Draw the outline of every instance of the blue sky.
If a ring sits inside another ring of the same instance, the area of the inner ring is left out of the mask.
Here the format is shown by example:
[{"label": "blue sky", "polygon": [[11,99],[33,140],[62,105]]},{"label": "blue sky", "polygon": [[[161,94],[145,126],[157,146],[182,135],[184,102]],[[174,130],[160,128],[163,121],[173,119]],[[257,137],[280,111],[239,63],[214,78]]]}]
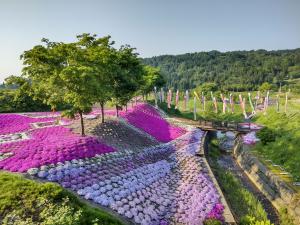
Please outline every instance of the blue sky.
[{"label": "blue sky", "polygon": [[0,0],[0,82],[10,74],[20,75],[22,66],[19,56],[25,51],[40,43],[41,38],[45,37],[53,41],[73,41],[76,35],[84,32],[95,33],[101,36],[110,34],[117,45],[128,44],[136,48],[142,57],[166,54],[177,54],[191,52],[216,50],[223,51],[261,49],[274,50],[300,48],[300,0],[202,0],[153,0],[149,1],[143,0],[94,0],[71,1],[65,0],[18,0]]}]

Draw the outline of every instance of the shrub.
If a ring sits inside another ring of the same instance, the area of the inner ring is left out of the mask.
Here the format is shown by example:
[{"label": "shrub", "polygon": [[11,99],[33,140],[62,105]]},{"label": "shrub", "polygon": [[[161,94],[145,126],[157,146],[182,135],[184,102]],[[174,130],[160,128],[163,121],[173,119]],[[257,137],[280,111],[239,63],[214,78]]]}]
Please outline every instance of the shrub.
[{"label": "shrub", "polygon": [[113,224],[117,225],[122,223],[107,213],[98,209],[89,206],[80,201],[76,196],[54,183],[40,183],[26,179],[19,175],[16,175],[4,172],[0,172],[0,220],[2,224],[19,225],[50,225],[62,224],[66,225],[87,224]]},{"label": "shrub", "polygon": [[257,132],[257,136],[261,141],[263,145],[265,145],[270,142],[274,142],[276,138],[276,133],[272,130],[266,127],[263,128],[259,131]]},{"label": "shrub", "polygon": [[37,222],[32,219],[30,214],[30,217],[19,212],[20,211],[15,210],[9,213],[4,217],[3,222],[4,225],[13,224],[29,224],[54,225],[58,225],[62,224],[67,225],[80,225],[80,219],[82,216],[82,210],[77,210],[70,205],[70,200],[65,197],[60,205],[54,203],[48,200],[42,198],[37,206],[41,211],[39,215],[41,222]]},{"label": "shrub", "polygon": [[244,216],[240,222],[241,225],[274,225],[268,220],[258,220],[254,217],[250,216],[245,216],[245,218]]}]

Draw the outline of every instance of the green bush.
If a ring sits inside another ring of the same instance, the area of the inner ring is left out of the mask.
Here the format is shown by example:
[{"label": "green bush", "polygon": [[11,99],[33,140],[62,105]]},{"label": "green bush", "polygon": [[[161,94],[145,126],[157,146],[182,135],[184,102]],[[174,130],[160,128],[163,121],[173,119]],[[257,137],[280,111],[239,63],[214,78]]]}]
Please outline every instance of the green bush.
[{"label": "green bush", "polygon": [[[41,209],[39,216],[41,222],[38,222],[42,225],[58,225],[62,224],[67,225],[80,225],[80,219],[82,215],[82,210],[75,210],[75,208],[71,206],[68,198],[64,198],[60,205],[54,204],[50,201],[43,198],[36,207]],[[4,217],[3,221],[3,225],[16,224],[36,224],[32,217],[26,218],[26,215],[20,214],[17,210],[13,210],[13,211],[9,213]]]},{"label": "green bush", "polygon": [[[272,132],[276,134],[276,140],[272,142],[268,141],[273,138],[271,133],[271,138],[267,138],[268,133],[263,137],[262,142],[264,139],[266,143],[258,143],[253,149],[261,155],[263,155],[268,159],[272,160],[273,162],[282,166],[289,172],[292,174],[295,181],[300,181],[300,153],[299,149],[300,143],[300,113],[297,109],[298,104],[294,106],[291,101],[290,105],[296,109],[295,113],[288,114],[282,113],[278,113],[274,110],[270,110],[267,115],[259,115],[256,119],[256,123],[261,124],[269,128],[267,130],[272,130]],[[260,132],[258,132],[258,136],[260,139]]]},{"label": "green bush", "polygon": [[275,132],[267,127],[262,128],[260,131],[257,132],[257,136],[261,141],[263,145],[265,145],[270,142],[274,142],[276,138],[276,136]]},{"label": "green bush", "polygon": [[244,216],[240,222],[241,225],[274,225],[268,220],[258,220],[254,217],[250,216],[245,216],[245,218]]}]

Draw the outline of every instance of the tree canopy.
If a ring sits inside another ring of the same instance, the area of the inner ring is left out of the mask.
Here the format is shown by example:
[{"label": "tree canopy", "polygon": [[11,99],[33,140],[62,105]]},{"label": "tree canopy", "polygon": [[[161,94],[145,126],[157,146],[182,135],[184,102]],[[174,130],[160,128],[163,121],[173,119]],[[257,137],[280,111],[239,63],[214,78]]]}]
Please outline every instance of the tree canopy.
[{"label": "tree canopy", "polygon": [[[12,76],[6,81],[6,85],[13,85],[17,88],[13,95],[9,98],[0,96],[2,100],[8,102],[10,98],[23,96],[25,92],[34,102],[39,102],[43,105],[49,105],[53,111],[62,105],[67,109],[63,114],[74,117],[78,114],[81,120],[82,136],[84,132],[83,114],[91,111],[92,107],[95,103],[100,103],[102,111],[102,120],[104,123],[104,104],[110,100],[116,105],[117,110],[128,103],[133,96],[142,92],[146,94],[153,90],[153,86],[161,84],[163,80],[159,70],[149,67],[151,66],[144,67],[134,48],[128,45],[124,45],[117,49],[113,46],[114,44],[110,36],[100,37],[85,33],[77,36],[77,41],[70,43],[56,42],[52,42],[47,39],[42,39],[42,44],[36,46],[20,55],[24,65],[21,77]],[[147,90],[143,89],[147,85]]]},{"label": "tree canopy", "polygon": [[165,85],[165,80],[162,76],[159,69],[149,66],[145,66],[144,69],[144,73],[143,80],[142,84],[141,89],[142,94],[145,95],[151,91],[155,90],[154,89],[154,87],[163,87],[161,86]]}]

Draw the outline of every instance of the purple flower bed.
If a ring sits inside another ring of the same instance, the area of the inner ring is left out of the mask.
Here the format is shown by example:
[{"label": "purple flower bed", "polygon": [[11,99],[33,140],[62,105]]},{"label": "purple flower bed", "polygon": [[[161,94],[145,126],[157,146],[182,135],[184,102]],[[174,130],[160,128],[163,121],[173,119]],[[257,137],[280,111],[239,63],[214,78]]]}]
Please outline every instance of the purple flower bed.
[{"label": "purple flower bed", "polygon": [[0,152],[5,153],[10,152],[14,155],[0,162],[0,168],[14,172],[24,172],[30,168],[37,167],[53,163],[62,162],[69,160],[96,156],[94,155],[115,151],[112,147],[107,146],[92,137],[82,137],[71,132],[70,129],[59,126],[57,127],[52,127],[35,130],[31,132],[31,139],[18,142],[6,143],[0,145]]},{"label": "purple flower bed", "polygon": [[155,225],[166,224],[189,224],[194,225],[201,224],[208,218],[213,218],[222,220],[223,206],[220,202],[220,197],[210,177],[205,163],[201,157],[196,157],[195,152],[199,147],[203,133],[202,131],[196,130],[188,132],[184,135],[169,143],[146,148],[138,152],[127,150],[98,155],[92,158],[85,158],[77,160],[71,160],[38,168],[32,168],[27,171],[29,174],[49,181],[53,181],[57,182],[64,187],[72,190],[86,199],[91,201],[104,207],[108,207],[121,215],[126,217],[137,224],[147,225],[151,224]]},{"label": "purple flower bed", "polygon": [[[209,175],[205,161],[200,157],[195,157],[201,143],[203,132],[197,129],[181,128],[170,124],[151,106],[144,104],[140,104],[126,111],[121,111],[120,115],[134,126],[146,132],[162,142],[170,142],[135,151],[129,150],[117,151],[92,137],[85,137],[72,133],[70,129],[62,126],[43,127],[38,129],[31,129],[30,123],[42,123],[42,125],[53,125],[54,118],[34,118],[13,114],[0,114],[0,124],[4,124],[5,132],[12,133],[29,130],[26,134],[29,139],[0,144],[0,168],[13,172],[24,172],[42,179],[58,183],[62,186],[73,191],[87,199],[104,207],[108,207],[123,216],[138,224],[146,225],[150,224],[157,225],[178,224],[178,223],[195,225],[202,224],[205,219],[214,218],[222,221],[224,208],[220,201],[220,197]],[[66,119],[60,122],[64,124],[72,121]],[[113,114],[114,110],[108,110],[106,114]]]},{"label": "purple flower bed", "polygon": [[48,121],[52,121],[55,119],[51,118],[31,118],[29,117],[16,114],[0,114],[0,135],[4,134],[8,134],[13,133],[20,132],[28,130],[32,128],[30,124],[31,123]]},{"label": "purple flower bed", "polygon": [[151,135],[159,141],[165,143],[173,140],[187,132],[184,129],[170,124],[163,118],[162,118],[156,110],[150,106],[146,104],[141,104],[137,106],[132,110],[128,111],[127,113],[123,112],[120,113],[121,116],[126,119],[129,123]]}]

